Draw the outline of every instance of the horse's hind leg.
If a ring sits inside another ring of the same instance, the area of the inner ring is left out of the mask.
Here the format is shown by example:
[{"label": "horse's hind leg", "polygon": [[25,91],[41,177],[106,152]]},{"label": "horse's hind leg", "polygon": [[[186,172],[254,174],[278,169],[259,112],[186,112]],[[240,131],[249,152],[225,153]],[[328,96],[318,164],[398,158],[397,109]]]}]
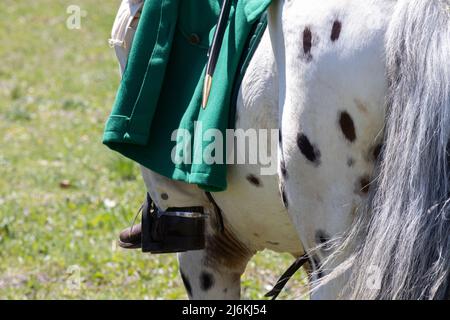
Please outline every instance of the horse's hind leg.
[{"label": "horse's hind leg", "polygon": [[179,259],[180,271],[182,279],[190,299],[231,299],[233,300],[240,299],[240,280],[245,268],[253,253],[244,246],[227,231],[215,234],[207,237],[206,250],[194,251],[179,254]]}]

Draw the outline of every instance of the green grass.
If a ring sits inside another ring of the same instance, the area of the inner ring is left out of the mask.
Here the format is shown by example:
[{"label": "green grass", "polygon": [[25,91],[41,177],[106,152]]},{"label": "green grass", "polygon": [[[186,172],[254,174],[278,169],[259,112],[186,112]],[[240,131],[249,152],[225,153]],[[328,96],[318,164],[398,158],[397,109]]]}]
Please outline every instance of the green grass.
[{"label": "green grass", "polygon": [[[145,191],[137,166],[132,162],[110,151],[101,144],[103,126],[110,110],[119,81],[118,67],[114,55],[106,42],[120,1],[76,0],[47,0],[31,1],[1,0],[0,37],[2,41],[0,71],[0,299],[185,299],[186,297],[178,272],[175,255],[152,256],[117,249],[114,244],[118,231],[130,223],[141,201]],[[268,288],[292,261],[290,256],[265,252],[257,255],[251,262],[243,280],[243,299],[261,299]],[[82,19],[82,30],[69,30],[66,26],[66,8],[73,4],[79,5],[88,15]],[[302,287],[301,275],[297,275],[281,298],[294,298],[300,295]],[[80,287],[74,290],[72,281],[80,275]]]}]

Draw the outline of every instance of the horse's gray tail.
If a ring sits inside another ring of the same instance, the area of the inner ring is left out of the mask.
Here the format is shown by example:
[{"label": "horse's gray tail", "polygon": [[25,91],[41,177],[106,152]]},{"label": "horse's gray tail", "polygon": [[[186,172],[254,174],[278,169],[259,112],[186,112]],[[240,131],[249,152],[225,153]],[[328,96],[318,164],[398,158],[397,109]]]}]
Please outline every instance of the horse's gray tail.
[{"label": "horse's gray tail", "polygon": [[[450,119],[450,2],[446,0],[398,0],[387,32],[386,49],[388,77],[390,85],[387,103],[384,145],[368,210],[359,233],[361,244],[354,259],[349,297],[359,299],[442,299],[446,297],[450,274]],[[372,281],[376,276],[379,281]]]}]

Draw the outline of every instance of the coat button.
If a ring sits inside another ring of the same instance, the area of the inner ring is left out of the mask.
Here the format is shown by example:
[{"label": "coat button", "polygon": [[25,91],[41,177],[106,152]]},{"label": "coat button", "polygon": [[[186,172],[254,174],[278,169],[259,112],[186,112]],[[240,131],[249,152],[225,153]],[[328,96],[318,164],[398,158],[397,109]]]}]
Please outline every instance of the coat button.
[{"label": "coat button", "polygon": [[189,36],[189,43],[193,45],[197,45],[199,44],[201,40],[199,36],[197,35],[199,34],[193,33]]}]

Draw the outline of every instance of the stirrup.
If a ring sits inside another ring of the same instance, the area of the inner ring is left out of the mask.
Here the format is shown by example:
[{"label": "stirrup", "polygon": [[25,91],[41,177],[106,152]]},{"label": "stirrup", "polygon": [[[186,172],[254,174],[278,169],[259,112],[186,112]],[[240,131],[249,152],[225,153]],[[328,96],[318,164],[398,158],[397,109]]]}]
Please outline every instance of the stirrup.
[{"label": "stirrup", "polygon": [[124,248],[141,248],[142,252],[148,252],[156,254],[182,252],[194,250],[200,250],[205,248],[205,226],[206,216],[203,207],[170,208],[165,211],[159,211],[148,193],[147,198],[142,209],[142,220],[141,225],[132,227],[122,232],[120,238],[119,245]]},{"label": "stirrup", "polygon": [[171,253],[205,249],[205,222],[206,218],[203,207],[175,208],[170,208],[165,211],[159,211],[156,207],[149,194],[147,194],[147,201],[143,208],[142,221],[142,252],[149,252],[157,254],[162,253]]}]

